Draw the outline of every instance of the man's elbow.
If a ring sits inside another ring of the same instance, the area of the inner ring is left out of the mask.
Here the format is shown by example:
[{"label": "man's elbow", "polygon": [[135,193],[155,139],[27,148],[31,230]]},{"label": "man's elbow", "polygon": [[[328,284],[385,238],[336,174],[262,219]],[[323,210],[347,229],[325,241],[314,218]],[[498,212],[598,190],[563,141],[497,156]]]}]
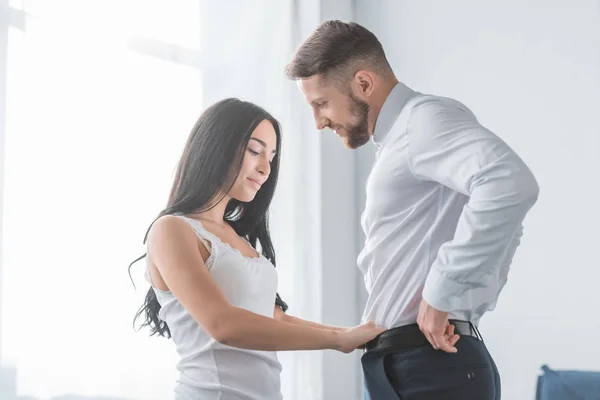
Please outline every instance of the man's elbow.
[{"label": "man's elbow", "polygon": [[520,203],[524,204],[528,208],[532,206],[537,202],[539,195],[539,185],[536,179],[532,173],[528,170],[527,170],[518,176],[518,191]]}]

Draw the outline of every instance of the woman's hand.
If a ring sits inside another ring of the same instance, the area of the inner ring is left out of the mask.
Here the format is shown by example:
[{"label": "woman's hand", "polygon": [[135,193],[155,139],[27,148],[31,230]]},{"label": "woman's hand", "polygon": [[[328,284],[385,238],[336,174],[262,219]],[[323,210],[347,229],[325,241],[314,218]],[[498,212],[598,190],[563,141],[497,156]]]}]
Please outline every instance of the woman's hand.
[{"label": "woman's hand", "polygon": [[362,347],[367,342],[373,339],[387,329],[382,327],[377,327],[374,323],[370,321],[352,328],[346,328],[335,332],[338,334],[338,346],[337,350],[346,353],[350,353],[356,349]]}]

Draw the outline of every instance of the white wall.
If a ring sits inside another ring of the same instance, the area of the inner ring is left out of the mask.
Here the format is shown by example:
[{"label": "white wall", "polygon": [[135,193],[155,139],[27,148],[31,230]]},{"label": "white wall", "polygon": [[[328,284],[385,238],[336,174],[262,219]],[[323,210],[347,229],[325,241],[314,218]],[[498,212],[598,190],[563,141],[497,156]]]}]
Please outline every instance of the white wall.
[{"label": "white wall", "polygon": [[[600,327],[600,297],[595,294],[600,280],[600,262],[598,258],[600,215],[600,120],[600,6],[598,0],[506,0],[502,2],[423,0],[416,1],[376,0],[357,0],[356,21],[371,29],[381,40],[399,79],[418,91],[454,97],[470,106],[481,121],[508,142],[527,162],[537,177],[541,188],[540,199],[526,220],[523,242],[515,257],[508,283],[494,312],[487,314],[482,321],[482,333],[501,371],[503,382],[503,398],[514,400],[533,399],[540,364],[548,363],[552,368],[593,369],[600,370],[600,348],[598,342]],[[364,179],[372,158],[372,149],[360,153],[360,178]]]}]

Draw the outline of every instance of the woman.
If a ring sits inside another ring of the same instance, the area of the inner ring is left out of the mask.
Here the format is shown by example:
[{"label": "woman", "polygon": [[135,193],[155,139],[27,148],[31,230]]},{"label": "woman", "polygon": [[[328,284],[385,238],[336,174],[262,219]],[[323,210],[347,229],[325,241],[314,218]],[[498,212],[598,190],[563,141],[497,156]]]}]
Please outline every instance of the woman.
[{"label": "woman", "polygon": [[[161,212],[147,233],[147,274],[152,286],[136,318],[143,315],[153,334],[172,337],[180,357],[178,367],[180,374],[175,391],[177,399],[281,399],[280,384],[280,366],[275,351],[333,349],[349,353],[383,331],[370,322],[350,329],[329,327],[285,315],[286,306],[276,293],[278,279],[275,267],[275,256],[268,230],[267,213],[276,186],[281,145],[279,124],[271,115],[256,105],[235,99],[226,99],[208,108],[199,119],[192,131],[184,150],[176,173],[167,208]],[[255,248],[260,243],[261,255]]]}]

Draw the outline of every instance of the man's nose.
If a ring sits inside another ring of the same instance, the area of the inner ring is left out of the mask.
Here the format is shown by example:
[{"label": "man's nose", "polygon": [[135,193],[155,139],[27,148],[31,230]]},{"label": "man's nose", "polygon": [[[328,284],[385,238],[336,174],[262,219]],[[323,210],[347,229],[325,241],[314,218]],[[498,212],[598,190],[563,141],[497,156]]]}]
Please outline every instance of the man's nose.
[{"label": "man's nose", "polygon": [[328,127],[330,121],[327,118],[323,117],[315,117],[315,121],[316,127],[318,130],[322,130]]}]

